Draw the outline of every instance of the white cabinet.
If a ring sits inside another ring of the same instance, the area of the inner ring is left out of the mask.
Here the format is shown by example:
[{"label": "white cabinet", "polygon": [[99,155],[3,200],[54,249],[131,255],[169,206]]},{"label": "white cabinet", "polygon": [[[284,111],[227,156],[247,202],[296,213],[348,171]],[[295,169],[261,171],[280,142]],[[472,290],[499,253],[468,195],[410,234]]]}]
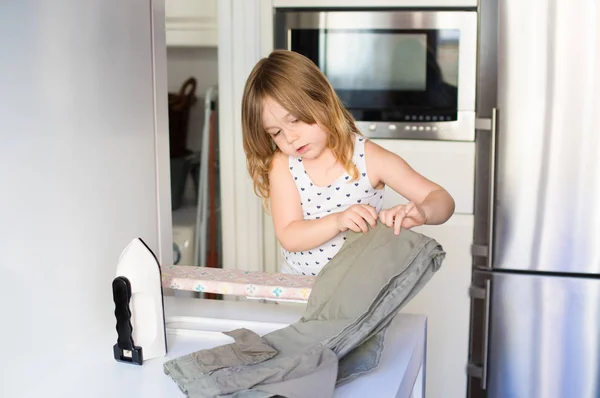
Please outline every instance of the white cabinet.
[{"label": "white cabinet", "polygon": [[[432,398],[466,397],[466,367],[468,359],[468,342],[470,307],[470,300],[468,292],[470,286],[472,261],[470,251],[472,242],[474,217],[473,210],[475,159],[475,144],[471,142],[422,141],[414,140],[389,140],[373,139],[374,142],[404,158],[414,169],[426,177],[441,185],[454,197],[456,205],[455,213],[445,224],[438,226],[421,226],[413,230],[436,239],[443,247],[446,252],[446,257],[441,268],[415,298],[403,308],[402,312],[426,315],[428,320],[427,355],[426,396]],[[383,208],[388,208],[407,201],[386,186]]]},{"label": "white cabinet", "polygon": [[[422,175],[445,188],[453,197],[455,201],[455,213],[462,214],[473,214],[474,191],[475,155],[475,142],[469,142],[403,140],[380,139],[372,139],[373,142],[400,156],[414,169]],[[383,207],[388,208],[407,201],[387,186],[386,188]]]},{"label": "white cabinet", "polygon": [[414,232],[419,232],[437,240],[446,252],[446,256],[441,268],[433,276],[429,283],[402,309],[403,313],[423,314],[427,316],[427,353],[426,396],[434,398],[466,396],[466,367],[468,359],[468,342],[470,311],[470,299],[468,294],[471,278],[471,260],[470,249],[472,241],[474,216],[455,214],[445,224],[438,226],[423,226],[415,228]]},{"label": "white cabinet", "polygon": [[167,46],[179,47],[216,47],[218,43],[217,23],[218,19],[217,13],[218,7],[217,0],[165,0],[165,17],[166,39]]}]

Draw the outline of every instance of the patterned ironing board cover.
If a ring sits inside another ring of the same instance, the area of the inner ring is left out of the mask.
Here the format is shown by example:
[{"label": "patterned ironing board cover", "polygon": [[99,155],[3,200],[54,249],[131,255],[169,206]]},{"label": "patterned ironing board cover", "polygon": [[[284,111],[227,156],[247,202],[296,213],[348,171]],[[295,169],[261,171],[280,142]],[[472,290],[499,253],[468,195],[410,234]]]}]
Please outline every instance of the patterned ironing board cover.
[{"label": "patterned ironing board cover", "polygon": [[171,265],[161,267],[163,287],[179,290],[242,296],[259,299],[290,300],[307,301],[316,277],[312,276],[301,276],[278,273],[270,273],[254,271],[234,270],[215,268]]}]

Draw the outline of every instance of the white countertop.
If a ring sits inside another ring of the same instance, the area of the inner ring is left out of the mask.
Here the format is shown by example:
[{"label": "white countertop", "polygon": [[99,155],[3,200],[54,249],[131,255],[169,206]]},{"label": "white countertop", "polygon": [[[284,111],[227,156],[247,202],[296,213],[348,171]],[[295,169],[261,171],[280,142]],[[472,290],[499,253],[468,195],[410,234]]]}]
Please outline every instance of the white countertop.
[{"label": "white countertop", "polygon": [[[112,356],[112,346],[92,346],[81,356],[81,360],[61,372],[65,380],[57,380],[45,391],[52,391],[51,396],[72,397],[137,397],[152,398],[185,397],[172,379],[163,372],[163,362],[199,350],[234,341],[219,332],[244,326],[261,334],[283,327],[299,318],[304,306],[296,304],[283,305],[271,303],[218,301],[165,297],[165,307],[167,318],[167,337],[168,351],[166,357],[148,360],[141,366],[116,362]],[[335,397],[347,398],[373,396],[410,398],[425,357],[426,317],[417,315],[398,314],[386,335],[384,351],[378,368],[336,389]]]}]

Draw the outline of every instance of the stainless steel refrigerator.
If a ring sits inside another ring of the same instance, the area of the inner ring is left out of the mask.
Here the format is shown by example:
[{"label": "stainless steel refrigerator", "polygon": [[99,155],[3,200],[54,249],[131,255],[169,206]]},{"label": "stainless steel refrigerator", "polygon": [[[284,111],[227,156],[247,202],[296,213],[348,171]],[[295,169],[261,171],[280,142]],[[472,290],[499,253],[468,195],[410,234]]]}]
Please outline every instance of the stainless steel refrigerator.
[{"label": "stainless steel refrigerator", "polygon": [[470,349],[468,369],[468,397],[509,398],[600,398],[600,4],[595,0],[480,0],[480,12],[477,121],[476,229],[474,237]]}]

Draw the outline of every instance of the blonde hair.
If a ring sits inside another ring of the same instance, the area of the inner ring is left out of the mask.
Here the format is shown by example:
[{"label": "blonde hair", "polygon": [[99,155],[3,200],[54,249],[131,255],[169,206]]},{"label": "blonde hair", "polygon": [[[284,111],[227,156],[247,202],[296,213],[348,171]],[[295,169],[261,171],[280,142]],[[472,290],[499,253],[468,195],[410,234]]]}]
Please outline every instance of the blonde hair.
[{"label": "blonde hair", "polygon": [[261,59],[252,70],[245,84],[242,101],[242,123],[243,145],[247,160],[247,169],[253,181],[254,191],[263,201],[263,205],[267,210],[270,189],[269,174],[274,156],[279,150],[270,136],[265,131],[262,120],[263,102],[266,98],[271,98],[302,122],[309,124],[317,123],[327,132],[327,146],[354,181],[358,176],[358,170],[352,160],[354,146],[353,133],[361,134],[357,128],[353,117],[344,106],[326,77],[311,60],[298,53],[285,50],[275,50],[266,58]]}]

